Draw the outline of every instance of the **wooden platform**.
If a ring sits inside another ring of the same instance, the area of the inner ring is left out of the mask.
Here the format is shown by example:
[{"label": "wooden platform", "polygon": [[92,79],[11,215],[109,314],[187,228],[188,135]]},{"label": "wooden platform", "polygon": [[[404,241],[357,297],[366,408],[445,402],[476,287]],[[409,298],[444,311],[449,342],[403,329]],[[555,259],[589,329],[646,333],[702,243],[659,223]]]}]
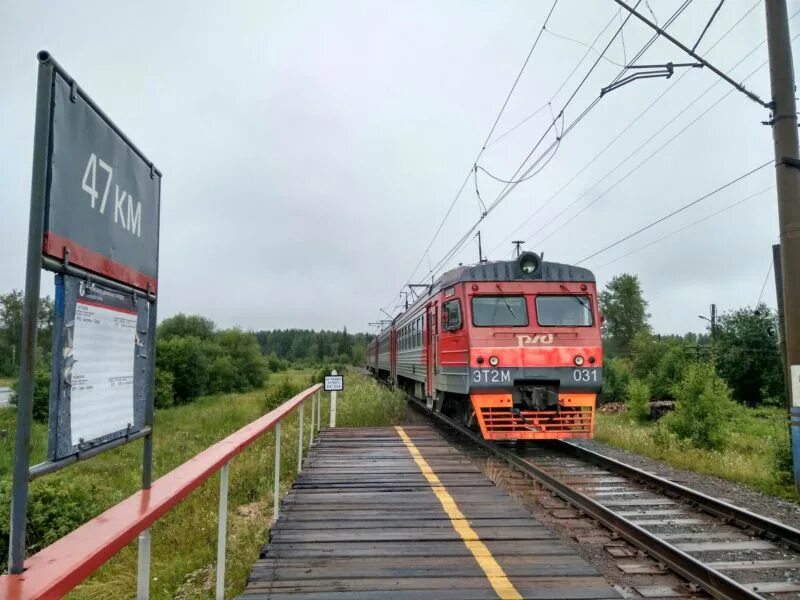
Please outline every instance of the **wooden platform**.
[{"label": "wooden platform", "polygon": [[479,600],[497,598],[602,599],[619,597],[598,573],[491,482],[472,464],[428,426],[393,428],[334,429],[323,431],[306,459],[303,471],[282,504],[280,516],[251,573],[246,590],[239,599],[377,600],[424,599]]}]

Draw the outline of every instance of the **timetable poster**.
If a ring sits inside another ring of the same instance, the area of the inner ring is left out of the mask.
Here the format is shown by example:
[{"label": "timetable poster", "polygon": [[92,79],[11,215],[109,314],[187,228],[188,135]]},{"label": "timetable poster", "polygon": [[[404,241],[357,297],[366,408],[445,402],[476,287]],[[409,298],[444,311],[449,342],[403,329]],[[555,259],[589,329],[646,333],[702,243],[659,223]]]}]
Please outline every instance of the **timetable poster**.
[{"label": "timetable poster", "polygon": [[137,316],[135,312],[98,304],[79,299],[77,303],[74,324],[72,352],[73,364],[71,374],[71,441],[74,446],[85,440],[92,440],[127,428],[134,423],[134,362],[136,339]]}]

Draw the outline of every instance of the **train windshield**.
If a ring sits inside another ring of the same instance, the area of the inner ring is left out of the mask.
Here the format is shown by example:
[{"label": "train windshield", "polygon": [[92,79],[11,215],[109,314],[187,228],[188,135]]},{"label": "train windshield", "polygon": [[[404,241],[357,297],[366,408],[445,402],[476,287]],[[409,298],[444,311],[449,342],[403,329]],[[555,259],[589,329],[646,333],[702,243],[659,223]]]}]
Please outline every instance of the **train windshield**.
[{"label": "train windshield", "polygon": [[590,300],[588,296],[578,295],[542,295],[536,297],[537,324],[544,326],[591,326],[593,322]]},{"label": "train windshield", "polygon": [[472,301],[472,318],[474,326],[524,326],[528,324],[528,317],[526,304],[524,296],[503,296],[473,296]]}]

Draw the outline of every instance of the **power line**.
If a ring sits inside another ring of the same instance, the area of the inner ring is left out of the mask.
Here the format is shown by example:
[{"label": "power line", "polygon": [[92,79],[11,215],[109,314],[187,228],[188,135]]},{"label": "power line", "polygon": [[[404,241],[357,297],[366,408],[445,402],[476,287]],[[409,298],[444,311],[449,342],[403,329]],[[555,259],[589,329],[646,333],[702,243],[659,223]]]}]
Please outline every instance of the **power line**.
[{"label": "power line", "polygon": [[716,8],[713,12],[709,20],[705,26],[699,37],[691,49],[692,52],[694,52],[704,36],[707,31],[723,5],[725,0],[720,0],[720,1]]},{"label": "power line", "polygon": [[762,190],[737,201],[723,208],[670,232],[665,235],[632,250],[594,268],[595,270],[599,270],[609,265],[619,261],[665,240],[669,238],[732,209],[743,204],[748,201],[763,194],[768,191],[774,189],[774,184]]},{"label": "power line", "polygon": [[[533,43],[529,52],[509,92],[506,97],[496,118],[484,142],[473,163],[476,164],[486,149],[486,146],[489,141],[507,106],[510,99],[542,36],[542,34],[559,0],[554,0],[541,28]],[[473,169],[470,168],[459,189],[449,206],[443,218],[435,231],[433,236],[412,272],[406,282],[410,282],[441,231],[468,182]],[[393,300],[382,308],[385,308],[392,304]]]},{"label": "power line", "polygon": [[[732,94],[734,90],[730,89],[685,126],[633,167],[629,171],[582,208],[568,220],[551,230],[540,242],[544,242],[575,220],[603,198],[612,190],[625,180],[685,132],[724,100]],[[720,82],[716,81],[699,96],[686,106],[660,129],[649,138],[601,179],[602,180],[617,169],[679,117]],[[546,228],[576,204],[582,198],[588,195],[587,191],[536,231],[533,235]],[[765,61],[744,78],[745,81],[766,65],[768,61]],[[749,53],[741,62],[759,48],[761,44]]]},{"label": "power line", "polygon": [[[576,39],[560,34],[548,29],[547,32],[554,37],[580,45],[594,52],[599,54],[599,51],[592,46],[586,43]],[[615,61],[607,57],[603,57],[603,60],[612,64],[619,67],[625,67],[625,65]],[[624,45],[624,37],[621,36],[623,43]]]},{"label": "power line", "polygon": [[756,309],[760,305],[766,286],[768,280],[773,268],[773,262],[774,261],[770,260],[769,267],[765,276],[761,289],[756,305]]},{"label": "power line", "polygon": [[658,26],[636,11],[636,5],[632,8],[627,5],[623,0],[613,0],[632,15],[637,17],[641,21],[653,29],[660,35],[688,54],[731,85],[735,89],[739,91],[755,102],[766,108],[770,108],[770,103],[764,101],[756,94],[748,90],[742,85],[733,80],[726,74],[692,50],[687,47],[675,38],[666,32],[665,29]]},{"label": "power line", "polygon": [[774,163],[773,158],[728,182],[706,194],[688,203],[656,220],[610,244],[573,264],[579,265],[593,258],[655,226],[669,219],[678,214],[737,183],[759,171],[769,165]]},{"label": "power line", "polygon": [[[632,15],[629,14],[614,34],[598,57],[586,73],[583,78],[564,104],[556,117],[552,121],[517,169],[509,179],[513,181],[522,170],[531,157],[539,147],[550,131],[554,128],[558,118],[564,113],[597,66]],[[490,206],[490,209],[499,204],[509,193],[514,190],[519,183],[512,183],[504,187]],[[522,176],[523,179],[534,168],[536,163],[533,163]],[[599,97],[579,118],[579,120],[599,101]],[[686,4],[692,1],[687,0]]]},{"label": "power line", "polygon": [[[599,52],[593,47],[597,42],[618,18],[614,15],[596,36],[585,52],[546,103],[505,132],[496,138],[486,146],[488,148],[494,145],[549,106],[551,102],[555,99],[577,70],[586,58],[592,51]],[[547,33],[552,33],[549,29]]]},{"label": "power line", "polygon": [[[615,143],[626,133],[665,96],[674,89],[678,82],[688,75],[690,71],[684,71],[677,79],[674,84],[668,87],[663,91],[643,110],[574,175],[543,203],[536,208],[532,213],[492,250],[493,253],[508,239],[518,232],[540,212],[545,208],[593,164]],[[757,0],[708,50],[709,53],[740,24],[761,4],[761,0]],[[589,188],[581,197],[583,197],[605,178],[608,174],[594,183]],[[792,17],[797,16],[797,11]]]},{"label": "power line", "polygon": [[[470,235],[478,226],[482,220],[504,200],[520,182],[516,181],[505,186],[481,217],[435,266],[426,276],[436,274],[458,252]],[[531,172],[553,147],[560,143],[563,139],[594,107],[601,100],[602,96],[597,96],[584,110],[539,157],[522,175],[523,179]],[[561,117],[568,106],[599,63],[601,58],[608,50],[627,22],[631,15],[629,14],[614,34],[604,49],[558,113]],[[517,176],[557,121],[555,118],[511,177],[511,182]],[[665,28],[669,27],[693,0],[685,0],[665,24]],[[658,38],[657,33],[643,46],[632,60],[636,61],[647,51]],[[622,69],[613,81],[619,80],[627,69]],[[641,0],[636,3],[637,8]]]}]

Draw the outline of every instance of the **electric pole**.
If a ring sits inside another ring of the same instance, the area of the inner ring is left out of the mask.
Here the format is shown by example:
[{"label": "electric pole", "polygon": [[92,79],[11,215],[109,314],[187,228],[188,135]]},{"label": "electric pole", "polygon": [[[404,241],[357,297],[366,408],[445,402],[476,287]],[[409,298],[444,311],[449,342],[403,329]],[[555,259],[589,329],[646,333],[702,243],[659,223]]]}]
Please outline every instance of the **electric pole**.
[{"label": "electric pole", "polygon": [[770,122],[773,132],[777,190],[783,284],[782,289],[785,322],[786,360],[790,376],[790,388],[785,391],[791,399],[790,416],[795,483],[800,491],[800,155],[798,151],[798,121],[796,109],[794,76],[786,0],[765,0],[767,33],[772,99],[772,117]]},{"label": "electric pole", "polygon": [[716,338],[716,331],[717,313],[717,309],[716,304],[712,303],[710,307],[711,323],[711,337],[712,343]]}]

